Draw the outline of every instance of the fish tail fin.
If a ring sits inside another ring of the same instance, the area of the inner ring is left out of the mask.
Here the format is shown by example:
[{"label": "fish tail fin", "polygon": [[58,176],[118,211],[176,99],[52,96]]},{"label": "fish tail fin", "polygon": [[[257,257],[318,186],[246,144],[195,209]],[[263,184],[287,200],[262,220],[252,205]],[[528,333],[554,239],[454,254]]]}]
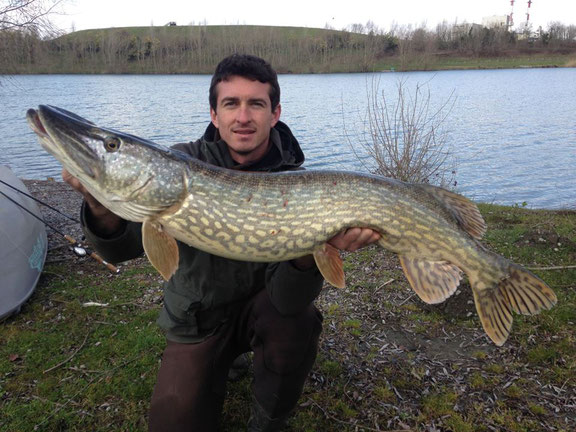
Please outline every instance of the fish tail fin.
[{"label": "fish tail fin", "polygon": [[480,272],[474,275],[469,275],[477,311],[485,331],[495,344],[499,346],[503,345],[508,337],[512,324],[512,312],[525,315],[535,315],[541,311],[552,308],[557,303],[557,297],[551,288],[536,275],[516,264],[506,261],[502,273],[496,276],[491,272]]}]

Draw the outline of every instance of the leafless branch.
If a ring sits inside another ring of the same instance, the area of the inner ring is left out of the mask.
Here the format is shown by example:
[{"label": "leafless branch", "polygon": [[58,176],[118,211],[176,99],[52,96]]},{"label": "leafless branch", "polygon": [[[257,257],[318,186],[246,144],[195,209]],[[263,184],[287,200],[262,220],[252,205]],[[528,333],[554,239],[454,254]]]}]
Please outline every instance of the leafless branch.
[{"label": "leafless branch", "polygon": [[53,28],[48,18],[51,14],[54,14],[58,6],[67,0],[0,0],[0,30],[25,30],[48,31]]},{"label": "leafless branch", "polygon": [[361,144],[366,152],[376,164],[375,173],[404,181],[420,183],[434,183],[446,186],[453,182],[455,174],[453,156],[446,143],[446,138],[443,126],[455,102],[453,92],[438,108],[432,107],[430,91],[424,91],[423,85],[417,85],[413,93],[407,89],[404,81],[399,81],[396,88],[396,94],[389,98],[385,91],[380,91],[379,80],[373,80],[371,86],[367,88],[368,107],[366,119],[367,137]]}]

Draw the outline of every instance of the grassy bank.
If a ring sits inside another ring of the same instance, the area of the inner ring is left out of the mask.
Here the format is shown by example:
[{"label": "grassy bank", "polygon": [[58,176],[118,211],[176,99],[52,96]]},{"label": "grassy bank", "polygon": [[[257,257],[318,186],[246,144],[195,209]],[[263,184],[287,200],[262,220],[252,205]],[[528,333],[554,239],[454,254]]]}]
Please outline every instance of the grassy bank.
[{"label": "grassy bank", "polygon": [[[318,302],[325,316],[321,350],[289,431],[382,431],[394,429],[461,431],[576,431],[576,268],[576,211],[535,211],[519,208],[482,205],[481,210],[489,226],[486,242],[491,249],[531,268],[567,267],[562,269],[533,270],[556,290],[559,300],[556,308],[535,317],[516,317],[510,340],[500,349],[486,339],[470,299],[467,283],[454,297],[439,307],[424,306],[409,288],[395,256],[373,247],[344,257],[348,288],[340,291],[326,286]],[[161,305],[160,279],[143,258],[124,266],[119,276],[108,274],[95,263],[68,257],[59,249],[53,249],[37,290],[20,314],[0,325],[0,431],[146,431],[146,413],[164,341],[154,322]],[[230,385],[224,415],[225,431],[242,431],[248,416],[250,378]],[[99,305],[84,306],[89,301]]]},{"label": "grassy bank", "polygon": [[404,70],[410,71],[441,70],[467,70],[500,69],[537,68],[576,67],[576,55],[560,54],[541,54],[531,55],[510,55],[495,57],[467,57],[455,55],[447,55],[425,56],[404,61],[399,57],[394,57],[378,63],[375,69],[380,71],[395,70],[399,71]]}]

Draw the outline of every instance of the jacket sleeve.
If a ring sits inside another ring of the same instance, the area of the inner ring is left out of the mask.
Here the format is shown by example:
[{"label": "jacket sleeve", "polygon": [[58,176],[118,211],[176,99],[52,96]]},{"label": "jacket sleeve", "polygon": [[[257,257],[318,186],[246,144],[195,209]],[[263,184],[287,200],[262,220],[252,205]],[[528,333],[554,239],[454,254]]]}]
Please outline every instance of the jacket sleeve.
[{"label": "jacket sleeve", "polygon": [[266,276],[266,287],[269,293],[272,303],[282,315],[295,315],[302,311],[317,298],[321,290],[324,279],[315,265],[308,270],[303,271],[298,269],[288,261],[282,262],[272,263],[268,266]]},{"label": "jacket sleeve", "polygon": [[104,238],[99,236],[91,229],[90,222],[91,215],[88,207],[84,201],[81,210],[81,223],[86,239],[105,260],[114,264],[136,258],[142,255],[143,251],[141,230],[141,223],[125,221],[123,228],[120,232],[113,237],[109,238]]}]

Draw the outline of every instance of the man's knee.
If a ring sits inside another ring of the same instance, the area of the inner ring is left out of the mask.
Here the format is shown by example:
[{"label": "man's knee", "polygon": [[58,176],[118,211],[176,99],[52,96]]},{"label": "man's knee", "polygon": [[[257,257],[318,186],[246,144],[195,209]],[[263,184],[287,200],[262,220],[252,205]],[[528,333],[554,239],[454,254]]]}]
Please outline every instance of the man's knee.
[{"label": "man's knee", "polygon": [[289,374],[302,367],[311,368],[317,353],[318,342],[322,327],[322,315],[314,305],[310,305],[307,309],[300,314],[289,316],[276,315],[260,322],[260,328],[256,332],[261,341],[265,366],[270,370],[279,374]]}]

